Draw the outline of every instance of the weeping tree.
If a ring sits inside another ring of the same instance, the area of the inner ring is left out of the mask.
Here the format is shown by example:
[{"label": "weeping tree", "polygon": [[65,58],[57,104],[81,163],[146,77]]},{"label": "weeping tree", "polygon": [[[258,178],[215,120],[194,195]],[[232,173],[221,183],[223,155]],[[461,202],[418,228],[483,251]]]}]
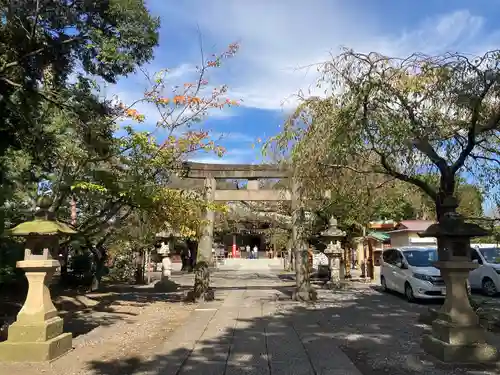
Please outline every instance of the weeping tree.
[{"label": "weeping tree", "polygon": [[[416,186],[434,203],[436,217],[439,221],[447,213],[454,213],[456,208],[443,204],[457,195],[457,182],[462,178],[475,181],[486,192],[494,193],[494,188],[498,182],[499,170],[500,87],[499,51],[491,51],[481,56],[471,56],[457,53],[431,56],[416,53],[404,58],[392,58],[376,53],[364,54],[345,49],[341,54],[317,66],[320,76],[317,85],[325,94],[321,97],[302,98],[301,104],[286,123],[283,132],[269,141],[266,147],[290,159],[303,176],[320,183],[325,178],[340,176],[347,171],[362,175],[378,175],[399,180]],[[429,179],[428,175],[437,175],[437,178]]]}]

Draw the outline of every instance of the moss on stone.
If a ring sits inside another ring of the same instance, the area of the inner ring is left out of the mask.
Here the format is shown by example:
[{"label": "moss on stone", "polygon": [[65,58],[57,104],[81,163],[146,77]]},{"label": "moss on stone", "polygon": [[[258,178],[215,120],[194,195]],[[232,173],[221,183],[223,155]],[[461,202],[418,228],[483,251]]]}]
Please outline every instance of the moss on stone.
[{"label": "moss on stone", "polygon": [[11,236],[25,236],[38,234],[39,235],[71,234],[76,234],[77,232],[68,225],[54,220],[38,219],[33,220],[25,222],[20,224],[13,228],[7,231],[7,234]]}]

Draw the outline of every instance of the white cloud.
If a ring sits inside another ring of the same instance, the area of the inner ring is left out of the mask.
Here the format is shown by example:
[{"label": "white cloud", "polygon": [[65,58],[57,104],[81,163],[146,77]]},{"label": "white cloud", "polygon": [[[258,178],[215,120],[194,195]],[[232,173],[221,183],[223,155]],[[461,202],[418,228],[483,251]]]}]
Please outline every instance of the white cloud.
[{"label": "white cloud", "polygon": [[211,132],[211,136],[215,139],[219,139],[222,141],[230,142],[247,143],[249,144],[257,142],[255,138],[243,133],[237,132],[223,132],[213,131],[215,132]]},{"label": "white cloud", "polygon": [[209,156],[196,156],[198,157],[189,158],[189,161],[200,163],[213,164],[238,164],[240,163],[239,159],[225,157]]},{"label": "white cloud", "polygon": [[267,109],[293,108],[298,100],[292,96],[300,90],[307,92],[309,88],[318,93],[314,88],[316,73],[314,68],[307,70],[298,68],[326,60],[330,51],[343,45],[365,52],[376,51],[395,56],[403,56],[414,51],[436,53],[451,49],[469,52],[480,52],[500,39],[498,33],[490,34],[485,40],[484,17],[474,15],[465,9],[424,19],[411,30],[398,30],[390,34],[381,31],[383,21],[360,7],[349,7],[349,2],[317,0],[313,2],[294,0],[266,2],[262,1],[232,2],[217,0],[202,3],[198,1],[188,1],[174,10],[174,16],[188,25],[199,23],[203,36],[225,44],[231,38],[240,38],[241,50],[233,61],[222,69],[225,73],[218,77],[230,86],[233,97],[242,98],[244,106]]},{"label": "white cloud", "polygon": [[236,148],[228,149],[222,157],[218,157],[212,153],[202,152],[195,155],[189,157],[189,160],[194,162],[214,164],[259,164],[261,158],[260,151],[249,146],[247,147]]},{"label": "white cloud", "polygon": [[180,78],[184,79],[187,76],[191,76],[196,75],[197,71],[195,66],[189,63],[185,63],[173,69],[169,69],[167,74],[169,80],[177,80]]},{"label": "white cloud", "polygon": [[471,53],[484,53],[486,45],[492,39],[492,34],[478,43],[474,43],[484,30],[485,19],[483,17],[471,14],[468,10],[459,10],[451,13],[435,16],[424,20],[417,29],[406,31],[395,37],[378,38],[379,41],[377,45],[379,50],[392,56],[404,56],[414,52],[422,52],[430,54],[437,54],[447,51],[453,52],[457,51]]}]

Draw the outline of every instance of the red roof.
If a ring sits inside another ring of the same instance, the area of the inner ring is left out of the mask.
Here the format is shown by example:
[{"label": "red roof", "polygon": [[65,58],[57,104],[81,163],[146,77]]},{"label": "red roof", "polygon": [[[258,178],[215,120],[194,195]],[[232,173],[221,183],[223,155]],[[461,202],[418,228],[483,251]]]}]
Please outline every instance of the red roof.
[{"label": "red roof", "polygon": [[395,230],[400,230],[416,232],[422,232],[426,230],[430,225],[434,223],[434,221],[426,220],[403,220],[396,225]]}]

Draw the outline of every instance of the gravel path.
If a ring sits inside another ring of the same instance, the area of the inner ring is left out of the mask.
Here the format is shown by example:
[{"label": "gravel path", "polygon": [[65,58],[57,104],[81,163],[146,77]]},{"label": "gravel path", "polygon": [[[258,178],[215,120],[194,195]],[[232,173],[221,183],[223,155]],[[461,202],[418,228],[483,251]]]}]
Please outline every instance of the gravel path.
[{"label": "gravel path", "polygon": [[113,361],[146,355],[157,346],[162,344],[172,331],[184,323],[196,305],[183,303],[178,301],[182,292],[174,293],[154,293],[150,290],[138,290],[133,293],[129,292],[113,296],[114,302],[108,306],[91,310],[86,310],[75,313],[68,321],[67,325],[76,337],[73,341],[74,350],[50,364],[10,364],[0,363],[0,374],[29,375],[44,373],[52,375],[97,375],[91,368],[91,363],[97,361],[102,362]]},{"label": "gravel path", "polygon": [[[376,287],[365,285],[354,285],[350,289],[334,292],[326,290],[319,290],[319,302],[307,307],[298,307],[286,302],[281,304],[280,309],[284,319],[290,320],[294,325],[305,324],[309,327],[311,334],[331,338],[338,345],[364,375],[415,375],[419,374],[440,375],[487,375],[500,374],[500,366],[493,368],[467,368],[439,363],[423,351],[420,346],[421,335],[429,328],[416,322],[420,313],[430,307],[427,305],[409,304],[400,296],[379,292]],[[500,336],[491,334],[489,339],[500,349]]]}]

